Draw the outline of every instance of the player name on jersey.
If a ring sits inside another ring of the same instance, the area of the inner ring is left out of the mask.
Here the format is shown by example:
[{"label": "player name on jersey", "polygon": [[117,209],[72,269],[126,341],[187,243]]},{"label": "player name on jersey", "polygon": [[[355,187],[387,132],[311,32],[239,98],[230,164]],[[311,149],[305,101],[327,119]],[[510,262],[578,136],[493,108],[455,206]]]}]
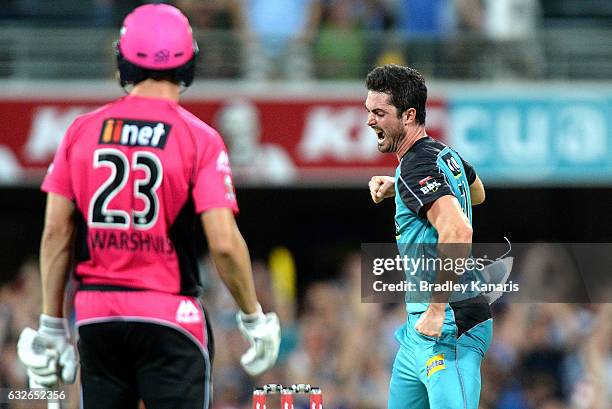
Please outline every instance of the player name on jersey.
[{"label": "player name on jersey", "polygon": [[170,238],[164,236],[151,234],[137,231],[132,233],[94,230],[90,230],[88,234],[89,247],[95,250],[117,250],[133,252],[140,251],[152,252],[159,254],[171,254],[175,252],[175,248]]},{"label": "player name on jersey", "polygon": [[163,149],[172,126],[163,122],[155,122],[124,119],[110,118],[104,121],[99,141],[100,144],[109,144],[129,146],[138,146],[151,147]]}]

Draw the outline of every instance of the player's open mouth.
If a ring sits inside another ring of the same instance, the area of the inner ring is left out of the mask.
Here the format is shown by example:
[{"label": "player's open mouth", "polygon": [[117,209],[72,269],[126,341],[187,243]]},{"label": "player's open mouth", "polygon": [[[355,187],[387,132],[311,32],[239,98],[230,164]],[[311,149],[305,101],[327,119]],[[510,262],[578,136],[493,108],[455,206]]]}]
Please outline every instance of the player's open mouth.
[{"label": "player's open mouth", "polygon": [[378,143],[382,143],[383,142],[385,138],[384,133],[382,130],[375,130],[377,136],[378,142]]}]

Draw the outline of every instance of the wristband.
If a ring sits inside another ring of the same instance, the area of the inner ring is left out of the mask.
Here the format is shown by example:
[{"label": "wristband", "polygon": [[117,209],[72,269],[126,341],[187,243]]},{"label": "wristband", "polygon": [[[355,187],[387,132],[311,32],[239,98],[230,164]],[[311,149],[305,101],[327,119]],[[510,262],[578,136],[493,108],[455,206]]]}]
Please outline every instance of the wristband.
[{"label": "wristband", "polygon": [[256,312],[250,314],[246,314],[241,311],[239,311],[239,316],[241,321],[245,324],[252,324],[262,319],[264,317],[261,305],[257,302]]},{"label": "wristband", "polygon": [[61,317],[55,317],[44,314],[41,313],[39,323],[39,333],[47,335],[56,336],[69,336],[68,323],[68,319]]}]

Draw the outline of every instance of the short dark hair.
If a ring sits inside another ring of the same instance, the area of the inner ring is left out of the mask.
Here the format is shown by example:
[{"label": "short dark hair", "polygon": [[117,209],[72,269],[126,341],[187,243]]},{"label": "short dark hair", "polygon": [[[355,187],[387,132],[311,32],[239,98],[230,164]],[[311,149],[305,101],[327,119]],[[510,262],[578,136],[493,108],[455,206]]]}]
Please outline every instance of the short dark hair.
[{"label": "short dark hair", "polygon": [[367,90],[385,93],[390,95],[390,103],[397,108],[399,118],[408,108],[414,108],[416,111],[416,122],[419,124],[425,124],[426,111],[425,107],[427,99],[427,90],[424,77],[413,68],[392,64],[382,66],[378,66],[369,72],[366,79]]}]

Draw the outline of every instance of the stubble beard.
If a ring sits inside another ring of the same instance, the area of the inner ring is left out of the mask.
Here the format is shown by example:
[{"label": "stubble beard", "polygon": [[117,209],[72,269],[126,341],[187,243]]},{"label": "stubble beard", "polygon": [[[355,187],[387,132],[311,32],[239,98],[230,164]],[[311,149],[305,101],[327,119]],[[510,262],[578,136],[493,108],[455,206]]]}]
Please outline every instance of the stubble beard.
[{"label": "stubble beard", "polygon": [[385,149],[384,153],[396,153],[398,149],[400,142],[404,139],[405,135],[406,134],[403,134],[401,129],[395,129],[391,132],[389,132],[387,137],[390,142],[390,143],[387,149]]}]

